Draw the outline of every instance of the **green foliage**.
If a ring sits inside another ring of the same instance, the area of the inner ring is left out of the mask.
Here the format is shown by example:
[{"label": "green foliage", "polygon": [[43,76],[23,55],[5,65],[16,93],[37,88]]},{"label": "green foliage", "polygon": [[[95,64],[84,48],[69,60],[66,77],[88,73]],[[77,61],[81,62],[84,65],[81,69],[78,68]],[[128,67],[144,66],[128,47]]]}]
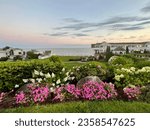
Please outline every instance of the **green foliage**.
[{"label": "green foliage", "polygon": [[129,65],[130,63],[130,65],[134,64],[134,60],[133,62],[132,58],[127,58],[122,56],[118,56],[120,57],[117,57],[113,60],[111,62],[112,65],[123,65],[121,66],[125,65]]},{"label": "green foliage", "polygon": [[123,68],[115,70],[115,83],[117,87],[122,87],[122,88],[126,87],[135,86],[141,86],[146,85],[150,83],[150,67],[144,67],[141,69],[139,69],[132,67],[128,69],[127,68]]},{"label": "green foliage", "polygon": [[55,56],[51,56],[49,59],[50,62],[57,63],[62,63],[61,59],[59,58],[61,57]]},{"label": "green foliage", "polygon": [[78,67],[74,67],[72,71],[73,75],[74,76],[75,76],[76,81],[78,81],[83,78],[87,76],[97,76],[102,80],[106,79],[106,71],[104,65],[105,64],[100,64],[99,62],[99,64],[96,62],[92,62],[88,63]]},{"label": "green foliage", "polygon": [[34,54],[34,52],[32,51],[28,51],[27,54],[27,59],[38,59],[39,54]]},{"label": "green foliage", "polygon": [[22,57],[18,55],[13,58],[14,61],[21,60],[22,60]]},{"label": "green foliage", "polygon": [[32,77],[32,73],[34,70],[43,71],[41,72],[46,73],[48,72],[57,74],[58,73],[62,70],[63,66],[61,63],[57,62],[54,63],[49,61],[50,60],[33,60],[29,61],[24,61],[8,62],[4,62],[0,63],[0,91],[8,91],[14,89],[14,87],[16,84],[21,86],[23,83],[22,79],[27,79]]},{"label": "green foliage", "polygon": [[2,57],[1,56],[0,61],[7,61],[8,59],[8,57]]},{"label": "green foliage", "polygon": [[145,102],[150,103],[150,85],[148,86],[146,86],[141,88],[142,94],[140,96],[140,100]]},{"label": "green foliage", "polygon": [[147,66],[150,66],[150,61],[146,60],[148,61],[140,61],[135,64],[135,67],[140,68]]}]

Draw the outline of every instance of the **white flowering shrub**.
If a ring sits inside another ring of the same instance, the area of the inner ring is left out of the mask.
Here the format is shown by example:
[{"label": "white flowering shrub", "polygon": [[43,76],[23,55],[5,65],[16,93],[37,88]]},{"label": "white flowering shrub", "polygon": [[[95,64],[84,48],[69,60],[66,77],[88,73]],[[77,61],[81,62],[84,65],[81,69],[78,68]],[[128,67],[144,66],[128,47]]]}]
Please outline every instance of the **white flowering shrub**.
[{"label": "white flowering shrub", "polygon": [[150,67],[148,66],[146,67],[141,68],[143,69],[138,69],[134,67],[129,68],[129,69],[126,68],[116,69],[115,74],[115,83],[117,87],[121,87],[123,88],[129,86],[142,86],[146,85],[150,83]]},{"label": "white flowering shrub", "polygon": [[61,72],[60,70],[60,72],[56,74],[48,72],[49,73],[44,73],[41,71],[34,70],[33,74],[32,72],[32,77],[28,79],[23,79],[23,82],[26,83],[37,83],[41,84],[42,82],[42,84],[46,83],[47,84],[51,87],[53,87],[50,89],[54,88],[64,85],[68,84],[70,81],[74,79],[74,77],[72,77],[68,74],[71,72],[67,71],[66,70],[64,67]]}]

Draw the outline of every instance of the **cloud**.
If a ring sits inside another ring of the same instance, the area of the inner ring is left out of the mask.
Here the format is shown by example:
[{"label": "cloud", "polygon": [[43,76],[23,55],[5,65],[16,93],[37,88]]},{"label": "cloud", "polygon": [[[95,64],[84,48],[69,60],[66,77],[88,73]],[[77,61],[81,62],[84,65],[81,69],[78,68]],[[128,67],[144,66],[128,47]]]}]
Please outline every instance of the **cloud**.
[{"label": "cloud", "polygon": [[[128,23],[132,24],[134,22],[143,22],[143,24],[148,20],[150,20],[150,17],[139,17],[135,16],[125,17],[121,16],[123,17],[113,17],[108,19],[103,22],[99,22],[93,23],[95,22],[91,23],[93,22],[89,23],[91,22],[83,22],[79,21],[81,22],[77,21],[80,23],[74,23],[70,25],[71,24],[64,26],[55,28],[55,30],[68,30],[77,31],[82,30],[84,32],[89,32],[94,30],[98,30],[99,28],[106,27],[112,25],[115,27],[115,26],[119,27],[120,26],[128,26],[128,25],[124,23]],[[75,21],[78,22],[74,19],[71,18],[67,20],[71,21]],[[136,27],[134,27],[134,29],[139,29]],[[137,24],[136,26],[138,26]]]},{"label": "cloud", "polygon": [[65,29],[78,30],[86,29],[92,27],[94,27],[94,24],[92,23],[81,23],[77,24],[74,24],[61,27],[55,28],[56,29]]},{"label": "cloud", "polygon": [[145,25],[150,24],[150,21],[145,21],[147,22],[143,22],[136,24],[137,26],[140,25]]},{"label": "cloud", "polygon": [[81,20],[80,20],[72,18],[66,18],[62,20],[69,23],[81,23],[83,21]]},{"label": "cloud", "polygon": [[144,27],[132,26],[134,27],[130,27],[122,28],[119,30],[124,30],[131,31],[144,29]]},{"label": "cloud", "polygon": [[150,17],[143,17],[131,16],[129,17],[113,17],[109,19],[108,19],[104,22],[96,24],[99,26],[100,25],[108,25],[120,23],[133,22],[137,22],[141,21],[150,20]]},{"label": "cloud", "polygon": [[141,12],[146,13],[150,12],[150,5],[149,5],[145,6],[145,7],[141,9]]},{"label": "cloud", "polygon": [[50,33],[45,33],[42,35],[53,36],[65,36],[69,33],[67,32],[59,32],[58,33],[48,34]]},{"label": "cloud", "polygon": [[71,35],[75,36],[80,37],[86,36],[90,36],[89,35],[82,33],[76,33]]}]

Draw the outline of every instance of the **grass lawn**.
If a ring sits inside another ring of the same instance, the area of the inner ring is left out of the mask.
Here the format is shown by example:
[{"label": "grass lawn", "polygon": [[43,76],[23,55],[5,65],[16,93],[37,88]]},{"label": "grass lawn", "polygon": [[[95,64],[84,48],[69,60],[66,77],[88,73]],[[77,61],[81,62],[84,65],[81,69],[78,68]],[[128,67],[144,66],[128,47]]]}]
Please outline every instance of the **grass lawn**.
[{"label": "grass lawn", "polygon": [[150,104],[141,102],[133,102],[115,101],[78,101],[72,101],[74,102],[69,102],[53,104],[41,105],[37,105],[26,107],[20,107],[8,109],[0,109],[0,112],[3,113],[150,113]]}]

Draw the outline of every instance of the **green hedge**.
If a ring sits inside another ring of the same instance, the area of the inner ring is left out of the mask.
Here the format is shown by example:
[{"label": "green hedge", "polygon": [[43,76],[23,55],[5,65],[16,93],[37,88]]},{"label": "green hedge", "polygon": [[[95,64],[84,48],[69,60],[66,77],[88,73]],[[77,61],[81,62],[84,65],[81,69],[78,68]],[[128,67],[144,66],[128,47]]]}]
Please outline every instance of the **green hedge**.
[{"label": "green hedge", "polygon": [[32,78],[32,73],[33,72],[35,68],[35,70],[41,71],[45,73],[49,72],[52,73],[52,72],[56,74],[62,70],[63,66],[61,62],[53,62],[48,59],[44,60],[37,60],[25,61],[7,62],[1,62],[0,65],[0,91],[8,91],[12,90],[15,86],[16,84],[21,86],[23,83],[22,79]]}]

